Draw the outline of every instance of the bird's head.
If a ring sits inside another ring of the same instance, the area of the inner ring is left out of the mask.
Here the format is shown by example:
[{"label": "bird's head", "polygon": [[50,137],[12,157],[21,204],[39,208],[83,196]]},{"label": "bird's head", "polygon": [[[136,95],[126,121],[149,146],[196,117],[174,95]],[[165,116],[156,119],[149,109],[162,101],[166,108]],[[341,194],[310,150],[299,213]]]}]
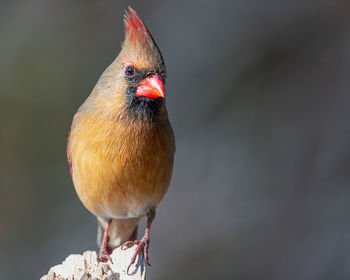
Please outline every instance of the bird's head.
[{"label": "bird's head", "polygon": [[97,85],[100,91],[104,87],[104,91],[115,97],[118,102],[122,104],[127,113],[138,118],[153,118],[157,116],[164,105],[164,86],[166,75],[166,69],[162,55],[150,32],[134,10],[129,7],[125,14],[124,20],[125,26],[125,39],[120,53],[116,59],[105,72]]}]

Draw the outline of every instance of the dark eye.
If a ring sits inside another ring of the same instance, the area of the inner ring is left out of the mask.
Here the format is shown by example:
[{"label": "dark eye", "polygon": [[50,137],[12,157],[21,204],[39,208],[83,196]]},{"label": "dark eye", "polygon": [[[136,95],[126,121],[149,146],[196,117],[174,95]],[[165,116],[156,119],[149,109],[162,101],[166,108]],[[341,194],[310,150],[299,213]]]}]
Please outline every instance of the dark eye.
[{"label": "dark eye", "polygon": [[125,69],[125,75],[130,77],[134,75],[135,71],[135,69],[131,66],[127,66]]}]

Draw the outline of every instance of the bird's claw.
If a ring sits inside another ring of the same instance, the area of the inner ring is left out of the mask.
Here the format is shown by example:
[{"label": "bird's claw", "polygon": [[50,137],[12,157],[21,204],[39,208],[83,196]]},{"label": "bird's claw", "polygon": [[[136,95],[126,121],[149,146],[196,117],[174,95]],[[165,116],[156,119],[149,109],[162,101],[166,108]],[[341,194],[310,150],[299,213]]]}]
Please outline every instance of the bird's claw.
[{"label": "bird's claw", "polygon": [[122,250],[125,250],[131,247],[131,246],[135,245],[139,243],[139,241],[128,241],[124,243],[121,247]]},{"label": "bird's claw", "polygon": [[112,263],[112,260],[109,253],[106,250],[105,252],[103,251],[99,253],[97,258],[98,262],[106,262],[111,261]]},{"label": "bird's claw", "polygon": [[149,261],[148,251],[149,245],[149,238],[147,237],[143,237],[141,240],[137,241],[129,241],[123,244],[121,248],[123,250],[124,250],[134,245],[137,245],[136,251],[135,252],[127,269],[127,274],[129,274],[130,267],[134,264],[138,255],[143,254],[143,257],[146,263],[150,266],[151,266],[150,262]]}]

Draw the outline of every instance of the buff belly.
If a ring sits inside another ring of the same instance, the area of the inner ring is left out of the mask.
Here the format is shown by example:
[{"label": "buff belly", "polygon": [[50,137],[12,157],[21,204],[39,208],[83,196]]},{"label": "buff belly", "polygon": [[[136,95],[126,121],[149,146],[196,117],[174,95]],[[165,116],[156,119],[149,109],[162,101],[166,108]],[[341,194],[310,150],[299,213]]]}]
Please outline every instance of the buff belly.
[{"label": "buff belly", "polygon": [[[100,129],[91,134],[91,126],[88,134],[82,128],[81,124],[78,131],[73,128],[70,143],[70,148],[72,167],[72,176],[75,188],[80,199],[88,210],[99,217],[119,219],[138,217],[145,215],[150,209],[157,206],[166,192],[170,182],[173,162],[174,146],[173,142],[169,140],[167,127],[154,128],[148,131],[141,130],[136,127],[127,133],[110,131],[104,134],[106,130]],[[116,139],[109,134],[124,135],[123,139]]]}]

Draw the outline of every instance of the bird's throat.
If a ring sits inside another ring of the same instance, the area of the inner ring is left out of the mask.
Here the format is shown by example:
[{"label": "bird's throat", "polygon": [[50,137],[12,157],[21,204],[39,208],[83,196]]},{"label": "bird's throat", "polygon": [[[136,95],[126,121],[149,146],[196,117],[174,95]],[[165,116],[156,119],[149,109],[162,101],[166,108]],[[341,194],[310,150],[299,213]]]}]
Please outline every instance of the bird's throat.
[{"label": "bird's throat", "polygon": [[130,116],[137,119],[149,121],[153,121],[157,120],[161,112],[162,107],[164,103],[164,99],[162,98],[153,98],[130,96],[128,102],[127,107],[127,111]]}]

